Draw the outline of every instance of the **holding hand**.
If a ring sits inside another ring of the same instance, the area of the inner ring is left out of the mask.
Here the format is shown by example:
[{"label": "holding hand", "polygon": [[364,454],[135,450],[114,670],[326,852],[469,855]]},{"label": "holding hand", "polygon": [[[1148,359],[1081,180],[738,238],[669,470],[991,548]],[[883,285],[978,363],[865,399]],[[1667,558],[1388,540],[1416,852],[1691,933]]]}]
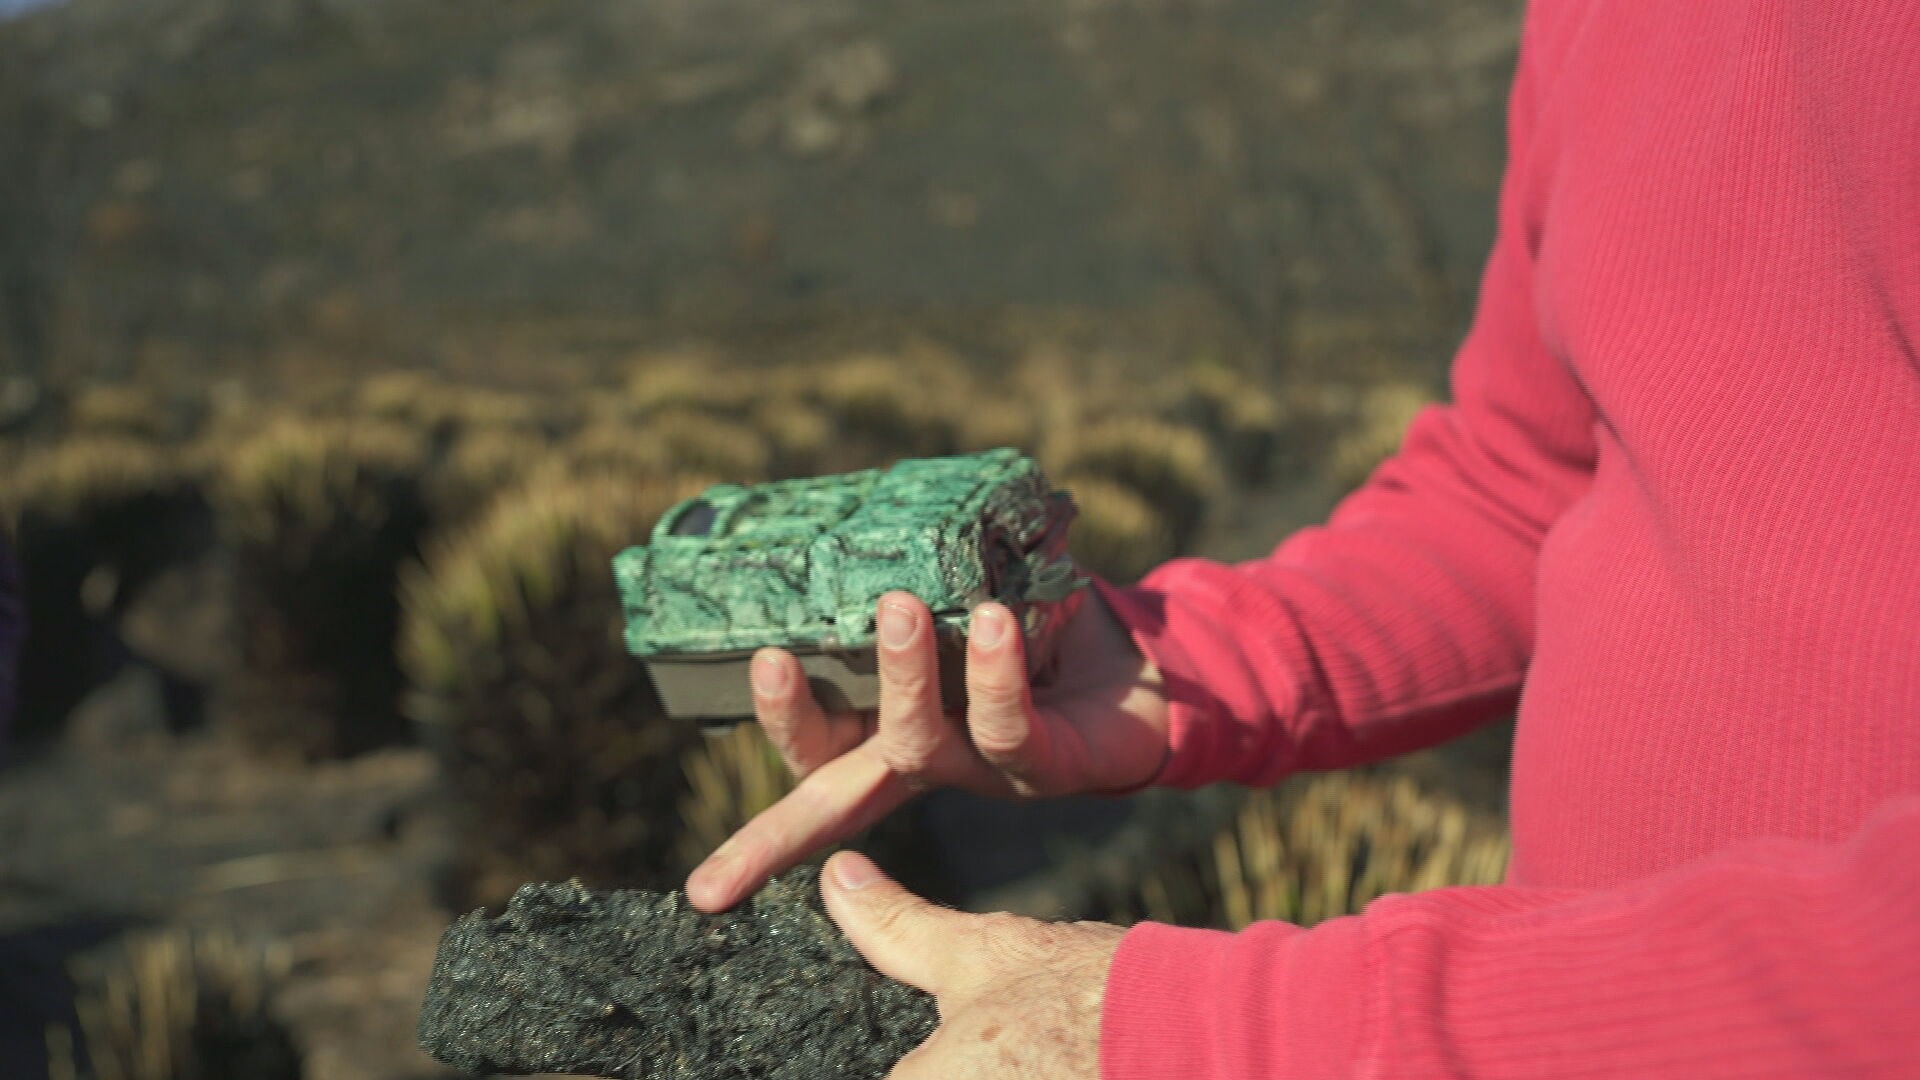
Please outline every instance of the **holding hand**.
[{"label": "holding hand", "polygon": [[942,1022],[925,1043],[898,1062],[889,1080],[988,1080],[1005,1076],[1095,1080],[1098,1076],[1100,1023],[1107,973],[1125,930],[1098,923],[1054,924],[1008,915],[973,915],[938,907],[905,891],[862,855],[844,851],[828,861],[820,878],[827,912],[869,963],[889,977],[935,995]]},{"label": "holding hand", "polygon": [[1061,633],[1057,678],[1042,688],[1030,688],[1023,634],[1013,614],[1001,603],[983,604],[973,612],[966,659],[967,716],[949,716],[942,707],[934,626],[927,606],[909,593],[891,592],[880,598],[877,614],[880,703],[877,713],[825,714],[813,699],[796,658],[780,649],[761,650],[751,666],[757,718],[800,782],[794,791],[751,821],[696,869],[685,887],[689,899],[702,910],[723,911],[814,851],[872,825],[921,790],[945,786],[996,796],[1020,797],[1123,790],[1146,783],[1158,772],[1168,750],[1168,710],[1159,677],[1097,594],[1089,597]]}]

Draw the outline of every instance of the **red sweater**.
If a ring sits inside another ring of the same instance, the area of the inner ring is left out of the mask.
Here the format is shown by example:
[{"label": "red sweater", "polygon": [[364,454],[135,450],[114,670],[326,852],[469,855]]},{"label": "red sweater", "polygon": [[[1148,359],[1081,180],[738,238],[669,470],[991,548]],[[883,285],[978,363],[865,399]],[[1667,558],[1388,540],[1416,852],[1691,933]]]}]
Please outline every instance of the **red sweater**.
[{"label": "red sweater", "polygon": [[1292,537],[1267,559],[1235,567],[1181,560],[1114,599],[1177,698],[1167,784],[1272,783],[1297,770],[1345,767],[1443,740],[1519,704],[1511,800],[1515,852],[1507,886],[1392,897],[1311,930],[1266,923],[1237,935],[1143,924],[1126,937],[1112,969],[1102,1027],[1106,1078],[1920,1076],[1920,401],[1920,2],[1908,0],[1536,0],[1523,35],[1498,233],[1474,326],[1455,362],[1452,405],[1426,410],[1392,459],[1322,527]]}]

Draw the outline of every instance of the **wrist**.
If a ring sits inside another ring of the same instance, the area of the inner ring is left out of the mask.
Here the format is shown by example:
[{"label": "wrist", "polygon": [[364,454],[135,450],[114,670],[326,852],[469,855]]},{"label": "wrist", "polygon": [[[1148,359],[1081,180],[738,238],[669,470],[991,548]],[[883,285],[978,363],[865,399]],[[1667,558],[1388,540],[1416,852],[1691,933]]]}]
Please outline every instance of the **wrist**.
[{"label": "wrist", "polygon": [[1158,700],[1152,723],[1161,740],[1158,767],[1134,786],[1115,793],[1130,793],[1150,786],[1199,787],[1210,781],[1195,770],[1191,755],[1182,752],[1193,744],[1195,735],[1210,723],[1219,706],[1199,681],[1187,674],[1195,669],[1178,642],[1167,631],[1166,594],[1147,587],[1120,588],[1096,579],[1099,595],[1143,659],[1143,673],[1149,675],[1152,692]]}]

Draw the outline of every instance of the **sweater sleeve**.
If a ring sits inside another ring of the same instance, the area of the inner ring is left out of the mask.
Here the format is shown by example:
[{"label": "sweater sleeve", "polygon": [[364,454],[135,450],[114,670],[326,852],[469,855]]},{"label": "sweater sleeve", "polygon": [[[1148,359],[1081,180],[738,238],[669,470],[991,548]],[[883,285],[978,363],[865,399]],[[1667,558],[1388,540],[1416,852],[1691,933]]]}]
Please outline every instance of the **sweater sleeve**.
[{"label": "sweater sleeve", "polygon": [[1192,787],[1222,779],[1266,785],[1295,770],[1341,768],[1443,741],[1511,707],[1531,650],[1535,565],[1546,532],[1589,484],[1595,455],[1592,404],[1567,368],[1543,343],[1531,295],[1538,238],[1533,124],[1535,88],[1530,23],[1509,111],[1509,155],[1495,246],[1485,272],[1474,324],[1454,362],[1451,405],[1426,409],[1410,426],[1402,450],[1338,507],[1326,525],[1294,535],[1263,560],[1232,566],[1194,559],[1170,562],[1133,589],[1105,589],[1106,599],[1165,678],[1172,704],[1172,753],[1157,782]]},{"label": "sweater sleeve", "polygon": [[1880,1077],[1912,1076],[1920,1060],[1920,797],[1891,802],[1850,842],[1832,845],[1777,841],[1755,842],[1626,886],[1590,893],[1509,888],[1462,888],[1383,898],[1363,913],[1305,930],[1283,924],[1259,924],[1238,935],[1143,924],[1124,937],[1109,977],[1101,1031],[1104,1080],[1312,1080],[1355,1077],[1512,1078]]}]

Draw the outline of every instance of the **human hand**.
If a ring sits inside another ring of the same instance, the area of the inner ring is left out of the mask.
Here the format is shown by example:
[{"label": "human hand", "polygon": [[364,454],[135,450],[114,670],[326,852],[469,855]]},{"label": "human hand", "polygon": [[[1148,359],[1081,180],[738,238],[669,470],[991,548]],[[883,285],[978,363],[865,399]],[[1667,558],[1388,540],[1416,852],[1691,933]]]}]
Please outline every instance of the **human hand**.
[{"label": "human hand", "polygon": [[882,974],[935,995],[941,1023],[927,1041],[899,1061],[889,1080],[979,1080],[1041,1076],[1063,1080],[1098,1080],[1101,1011],[1108,972],[1125,930],[1101,923],[1055,924],[1005,914],[974,915],[943,908],[915,896],[885,877],[866,856],[844,851],[828,861],[820,878],[827,912],[860,953]]},{"label": "human hand", "polygon": [[997,796],[1022,797],[1122,790],[1144,784],[1158,772],[1168,751],[1168,709],[1159,676],[1097,594],[1089,597],[1060,633],[1057,676],[1044,687],[1030,687],[1023,635],[1013,614],[998,602],[981,605],[973,615],[966,656],[967,716],[946,715],[941,702],[934,626],[927,605],[907,592],[890,592],[880,599],[877,612],[880,701],[877,713],[825,714],[814,700],[796,658],[780,649],[762,649],[752,664],[753,694],[759,721],[800,783],[721,846],[689,877],[685,894],[702,911],[724,911],[809,853],[867,828],[923,789],[946,786]]}]

